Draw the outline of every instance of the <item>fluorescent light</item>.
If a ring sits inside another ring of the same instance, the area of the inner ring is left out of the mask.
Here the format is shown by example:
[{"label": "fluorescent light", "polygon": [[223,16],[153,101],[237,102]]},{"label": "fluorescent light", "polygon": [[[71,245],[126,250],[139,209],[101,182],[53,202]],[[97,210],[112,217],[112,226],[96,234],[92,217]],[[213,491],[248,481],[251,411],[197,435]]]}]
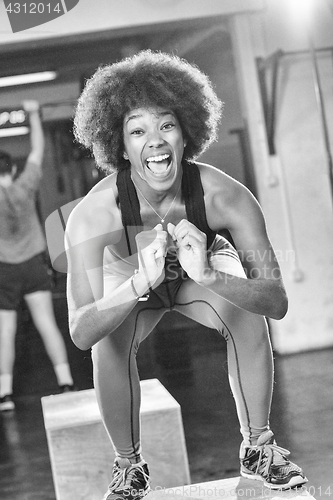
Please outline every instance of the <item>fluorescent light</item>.
[{"label": "fluorescent light", "polygon": [[25,135],[29,133],[29,128],[24,126],[20,127],[14,127],[10,128],[0,129],[0,137],[7,137],[14,136]]},{"label": "fluorescent light", "polygon": [[57,77],[57,73],[53,71],[47,71],[43,72],[35,73],[16,75],[3,77],[0,77],[0,87],[4,87],[34,83],[53,80]]}]

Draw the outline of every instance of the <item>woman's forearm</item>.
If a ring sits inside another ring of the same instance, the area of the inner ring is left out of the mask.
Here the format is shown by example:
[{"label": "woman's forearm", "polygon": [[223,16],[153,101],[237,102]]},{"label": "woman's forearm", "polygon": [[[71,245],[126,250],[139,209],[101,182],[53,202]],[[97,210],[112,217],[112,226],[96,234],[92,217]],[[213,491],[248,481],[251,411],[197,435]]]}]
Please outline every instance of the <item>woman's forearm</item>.
[{"label": "woman's forearm", "polygon": [[128,279],[117,288],[100,299],[91,303],[75,309],[69,308],[69,328],[71,337],[75,345],[82,350],[88,349],[100,340],[114,331],[125,319],[138,302],[138,297],[143,295],[147,290],[145,278],[137,274]]},{"label": "woman's forearm", "polygon": [[235,305],[250,312],[268,317],[274,319],[282,319],[286,314],[288,307],[288,299],[282,281],[277,279],[267,279],[263,278],[255,279],[249,279],[238,277],[211,269],[205,276],[204,280],[198,284],[214,292]]}]

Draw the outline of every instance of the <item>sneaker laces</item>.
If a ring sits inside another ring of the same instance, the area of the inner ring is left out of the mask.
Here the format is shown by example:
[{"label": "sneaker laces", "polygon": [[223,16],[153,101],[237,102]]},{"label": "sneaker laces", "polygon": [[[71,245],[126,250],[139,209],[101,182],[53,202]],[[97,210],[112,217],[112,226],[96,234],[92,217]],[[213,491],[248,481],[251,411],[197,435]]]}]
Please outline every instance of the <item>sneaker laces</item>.
[{"label": "sneaker laces", "polygon": [[114,466],[114,476],[109,486],[109,489],[115,491],[118,489],[126,490],[133,489],[133,481],[137,480],[136,474],[139,472],[141,473],[146,481],[149,481],[149,477],[142,467],[143,463],[141,462],[142,465],[129,463],[129,465],[123,467],[119,464]]},{"label": "sneaker laces", "polygon": [[266,476],[269,472],[271,465],[286,465],[290,462],[285,457],[290,455],[290,451],[277,445],[275,441],[270,442],[274,435],[272,431],[269,431],[258,439],[258,444],[255,446],[250,446],[249,448],[254,450],[258,450],[259,452],[258,464],[256,469],[256,473],[258,473],[260,467],[266,458],[266,463],[262,473]]}]

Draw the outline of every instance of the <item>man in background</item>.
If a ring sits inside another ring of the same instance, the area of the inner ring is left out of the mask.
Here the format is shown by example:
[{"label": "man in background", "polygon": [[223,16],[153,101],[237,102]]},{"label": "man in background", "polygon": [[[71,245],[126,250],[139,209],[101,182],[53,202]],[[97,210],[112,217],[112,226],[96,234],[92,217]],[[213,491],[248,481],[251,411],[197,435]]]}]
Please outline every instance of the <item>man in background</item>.
[{"label": "man in background", "polygon": [[53,365],[59,387],[62,392],[74,389],[73,382],[64,341],[55,319],[52,300],[51,283],[46,257],[46,244],[36,209],[35,197],[42,175],[42,163],[45,143],[38,102],[33,100],[25,100],[22,105],[29,116],[31,149],[23,172],[16,178],[17,169],[9,154],[0,151],[0,318],[0,411],[13,410],[15,406],[12,396],[13,390],[13,372],[15,357],[15,337],[17,329],[17,313],[23,297],[31,314],[33,322],[41,336],[47,353]]}]

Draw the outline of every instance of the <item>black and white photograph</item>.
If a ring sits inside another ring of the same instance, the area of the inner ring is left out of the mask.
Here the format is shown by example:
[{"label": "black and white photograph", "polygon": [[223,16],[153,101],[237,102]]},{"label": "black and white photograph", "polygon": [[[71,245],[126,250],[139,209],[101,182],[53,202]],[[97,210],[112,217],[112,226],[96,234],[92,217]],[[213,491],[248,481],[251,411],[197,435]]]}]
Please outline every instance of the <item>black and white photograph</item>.
[{"label": "black and white photograph", "polygon": [[39,0],[35,2],[0,0],[0,500],[246,500],[331,500],[333,490],[333,0]]}]

